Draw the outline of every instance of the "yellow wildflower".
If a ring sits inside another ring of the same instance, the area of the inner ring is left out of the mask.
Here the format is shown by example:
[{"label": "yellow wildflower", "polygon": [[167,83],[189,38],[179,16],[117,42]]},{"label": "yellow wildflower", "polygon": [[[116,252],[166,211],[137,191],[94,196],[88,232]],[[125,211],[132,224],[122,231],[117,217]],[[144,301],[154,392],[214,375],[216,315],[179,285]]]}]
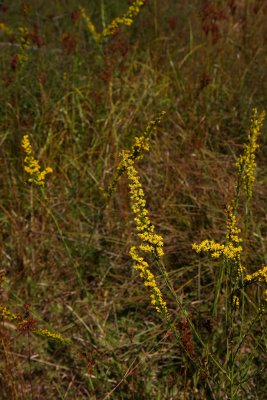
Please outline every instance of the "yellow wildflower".
[{"label": "yellow wildflower", "polygon": [[[247,274],[244,278],[244,285],[257,282],[262,282],[266,284],[267,284],[267,266],[266,266],[251,274]],[[267,291],[266,289],[264,293],[265,297],[265,301],[267,301]]]},{"label": "yellow wildflower", "polygon": [[248,198],[251,198],[252,194],[252,186],[254,182],[255,178],[256,161],[255,160],[255,153],[258,147],[257,140],[261,130],[265,116],[265,111],[258,115],[257,109],[253,109],[253,113],[251,121],[251,126],[248,135],[248,143],[244,145],[244,154],[239,157],[236,164],[237,170],[238,171],[239,185],[244,183],[245,188]]},{"label": "yellow wildflower", "polygon": [[238,277],[242,272],[244,267],[241,266],[241,254],[243,250],[242,246],[239,244],[243,241],[239,236],[240,230],[236,225],[236,218],[230,205],[227,205],[227,219],[226,226],[227,230],[226,235],[226,243],[224,244],[217,243],[212,240],[204,240],[199,244],[193,243],[192,247],[197,253],[204,252],[210,253],[213,258],[218,258],[224,256],[235,264],[237,271],[236,270]]},{"label": "yellow wildflower", "polygon": [[104,37],[113,36],[118,30],[120,25],[130,26],[139,13],[141,8],[144,4],[144,0],[134,0],[132,4],[129,7],[127,11],[123,16],[113,19],[109,25],[100,33],[97,32],[95,26],[88,15],[86,13],[83,7],[80,7],[81,16],[82,16],[86,23],[89,31],[90,31],[94,39],[97,43]]},{"label": "yellow wildflower", "polygon": [[267,283],[267,266],[266,266],[251,274],[247,274],[244,278],[244,281],[247,282],[252,282],[254,281],[263,282]]},{"label": "yellow wildflower", "polygon": [[88,15],[86,13],[84,8],[83,7],[79,7],[81,14],[82,17],[85,21],[88,29],[91,33],[93,37],[96,42],[99,42],[101,38],[101,34],[99,34],[96,30],[95,26]]},{"label": "yellow wildflower", "polygon": [[160,123],[166,112],[162,110],[155,119],[150,121],[141,137],[135,137],[134,142],[130,150],[122,152],[122,159],[117,168],[117,172],[113,181],[110,185],[106,195],[106,199],[108,200],[115,189],[119,179],[126,170],[126,165],[125,160],[134,161],[142,159],[143,156],[142,151],[149,151],[151,135],[156,130]]},{"label": "yellow wildflower", "polygon": [[36,320],[31,320],[23,319],[20,315],[12,313],[7,307],[0,306],[0,315],[4,320],[8,320],[14,322],[19,330],[22,331],[26,329],[29,330],[34,333],[45,337],[49,339],[52,339],[66,344],[70,342],[68,339],[64,339],[61,335],[57,333],[51,332],[45,329],[41,329],[33,328],[34,325],[31,323]]},{"label": "yellow wildflower", "polygon": [[34,333],[47,338],[48,339],[58,341],[64,344],[69,344],[70,342],[69,340],[62,337],[59,333],[51,332],[46,329],[33,329],[33,331]]},{"label": "yellow wildflower", "polygon": [[6,319],[10,321],[16,321],[21,319],[15,314],[9,311],[7,307],[0,306],[0,316],[4,319]]},{"label": "yellow wildflower", "polygon": [[233,302],[233,306],[234,304],[235,308],[239,308],[240,304],[240,302],[239,298],[235,295],[234,295],[232,300]]},{"label": "yellow wildflower", "polygon": [[4,32],[5,34],[10,35],[14,34],[13,30],[8,27],[4,22],[0,22],[0,30]]},{"label": "yellow wildflower", "polygon": [[155,306],[157,312],[162,313],[166,316],[168,316],[168,312],[166,303],[163,299],[162,293],[161,292],[157,285],[154,274],[150,270],[147,262],[141,257],[138,254],[134,245],[130,250],[130,254],[132,258],[136,262],[134,268],[140,272],[140,277],[144,279],[144,285],[150,289],[151,293],[150,297],[151,301],[151,304]]},{"label": "yellow wildflower", "polygon": [[146,202],[144,197],[144,193],[140,181],[138,173],[133,165],[133,161],[127,157],[127,154],[123,153],[123,157],[125,164],[126,171],[130,182],[129,186],[130,190],[131,207],[133,212],[136,214],[135,222],[137,231],[138,231],[137,236],[141,239],[142,243],[142,250],[149,252],[153,254],[157,257],[160,257],[164,254],[163,249],[163,240],[161,236],[154,233],[155,228],[151,222],[148,216],[148,212],[146,208]]},{"label": "yellow wildflower", "polygon": [[21,145],[24,150],[26,154],[26,156],[24,159],[24,169],[29,175],[28,182],[33,183],[40,186],[44,186],[45,179],[46,175],[53,172],[52,168],[48,167],[41,171],[41,168],[38,161],[32,155],[32,148],[29,140],[29,136],[24,134]]},{"label": "yellow wildflower", "polygon": [[225,248],[225,246],[215,242],[216,241],[210,240],[205,240],[198,244],[194,243],[192,246],[192,247],[197,253],[204,252],[209,252],[213,258],[218,258],[222,255]]},{"label": "yellow wildflower", "polygon": [[29,32],[27,28],[23,27],[19,27],[18,32],[19,30],[19,38],[20,46],[18,55],[18,59],[20,67],[23,68],[25,64],[29,61],[29,49],[30,45],[29,38]]},{"label": "yellow wildflower", "polygon": [[139,13],[140,12],[140,8],[144,5],[144,1],[142,0],[134,0],[132,4],[129,7],[127,11],[122,17],[118,17],[116,18],[103,30],[102,35],[104,37],[111,36],[115,34],[119,28],[120,25],[130,26]]},{"label": "yellow wildflower", "polygon": [[[154,233],[155,228],[148,216],[148,211],[146,208],[146,203],[141,183],[137,172],[133,165],[134,163],[127,152],[122,153],[123,160],[130,184],[129,183],[131,204],[132,211],[136,214],[135,221],[136,225],[137,235],[141,240],[141,244],[139,246],[139,250],[150,253],[159,259],[164,254],[163,249],[163,240],[161,236]],[[140,271],[140,275],[144,280],[144,285],[150,289],[151,293],[150,297],[152,305],[154,305],[157,311],[168,317],[168,313],[166,303],[163,299],[161,291],[158,287],[153,273],[150,271],[148,263],[141,257],[137,254],[136,247],[131,247],[130,254],[136,264],[134,268]]]}]

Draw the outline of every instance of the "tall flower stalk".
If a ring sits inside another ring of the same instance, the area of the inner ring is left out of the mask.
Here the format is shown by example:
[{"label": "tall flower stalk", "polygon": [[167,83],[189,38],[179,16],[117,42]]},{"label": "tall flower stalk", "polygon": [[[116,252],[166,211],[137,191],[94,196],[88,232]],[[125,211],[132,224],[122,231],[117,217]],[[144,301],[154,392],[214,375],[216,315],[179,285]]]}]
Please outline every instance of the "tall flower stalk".
[{"label": "tall flower stalk", "polygon": [[[94,39],[96,43],[98,43],[105,38],[115,35],[118,31],[121,26],[131,26],[136,18],[140,12],[141,8],[144,4],[144,0],[135,0],[129,5],[128,9],[122,16],[114,18],[106,27],[105,26],[100,34],[97,30],[94,24],[89,16],[83,7],[80,8],[81,15],[85,22],[89,31]],[[103,4],[101,4],[101,11],[103,15]]]}]

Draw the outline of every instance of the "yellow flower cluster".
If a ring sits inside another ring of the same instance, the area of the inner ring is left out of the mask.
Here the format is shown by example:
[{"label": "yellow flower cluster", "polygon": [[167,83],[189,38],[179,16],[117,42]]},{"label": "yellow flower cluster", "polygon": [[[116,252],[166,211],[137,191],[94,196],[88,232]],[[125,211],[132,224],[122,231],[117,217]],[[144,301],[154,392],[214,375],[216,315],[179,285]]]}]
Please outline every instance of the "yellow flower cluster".
[{"label": "yellow flower cluster", "polygon": [[134,245],[130,250],[130,254],[135,263],[136,263],[134,267],[136,270],[140,272],[140,277],[144,279],[144,285],[150,289],[151,293],[150,297],[151,299],[151,304],[156,307],[157,312],[161,313],[168,317],[168,312],[166,303],[163,299],[162,294],[160,290],[157,285],[154,274],[150,271],[148,263],[141,257],[138,254]]},{"label": "yellow flower cluster", "polygon": [[7,309],[7,307],[4,307],[0,306],[0,316],[4,319],[6,319],[10,321],[15,321],[19,320],[19,317],[15,314],[11,313],[10,310]]},{"label": "yellow flower cluster", "polygon": [[155,119],[150,121],[145,130],[142,136],[139,137],[135,137],[133,145],[129,151],[123,151],[124,156],[122,160],[119,164],[117,168],[117,172],[113,181],[110,185],[107,192],[106,197],[108,199],[114,191],[119,179],[126,169],[126,164],[124,159],[127,155],[127,159],[134,162],[134,161],[142,159],[143,156],[142,151],[149,151],[150,145],[150,141],[152,133],[156,130],[160,123],[166,112],[162,110]]},{"label": "yellow flower cluster", "polygon": [[132,4],[129,7],[126,13],[121,17],[116,18],[100,33],[97,32],[95,26],[88,15],[85,12],[84,8],[80,7],[81,16],[83,17],[87,25],[88,29],[91,33],[97,43],[104,37],[113,36],[118,30],[120,25],[130,26],[139,13],[141,8],[144,4],[144,0],[134,0]]},{"label": "yellow flower cluster", "polygon": [[[17,324],[18,329],[20,329],[23,325],[31,327],[30,326],[32,325],[29,325],[29,321],[26,319],[21,318],[21,316],[13,313],[6,307],[4,307],[0,306],[0,315],[4,320],[8,320]],[[52,339],[58,341],[62,343],[69,343],[69,339],[64,339],[60,334],[51,332],[45,329],[30,328],[30,331],[34,333],[45,337],[49,339]]]},{"label": "yellow flower cluster", "polygon": [[261,130],[265,116],[265,111],[258,115],[257,109],[254,109],[251,121],[251,125],[248,136],[248,143],[244,145],[244,154],[239,157],[236,164],[239,180],[240,183],[244,183],[245,188],[248,198],[251,198],[252,194],[252,188],[255,178],[256,161],[255,160],[255,153],[258,147],[257,140]]},{"label": "yellow flower cluster", "polygon": [[240,256],[243,250],[241,245],[242,239],[239,237],[240,229],[237,228],[236,223],[236,218],[233,213],[232,207],[228,205],[227,210],[227,220],[226,225],[227,229],[226,238],[226,244],[224,245],[216,242],[212,240],[204,240],[199,244],[193,243],[192,247],[197,253],[204,252],[210,253],[213,258],[218,258],[223,255],[227,258],[233,261],[238,268],[238,274],[240,274],[242,270],[240,263]]},{"label": "yellow flower cluster", "polygon": [[136,224],[136,229],[138,232],[137,236],[142,240],[141,250],[152,253],[155,257],[160,257],[164,254],[163,249],[163,240],[161,236],[154,233],[155,227],[151,222],[148,215],[148,211],[146,208],[146,202],[144,194],[138,173],[133,165],[134,163],[128,156],[126,152],[122,152],[123,161],[124,161],[129,182],[131,205],[132,210],[136,216],[134,220]]},{"label": "yellow flower cluster", "polygon": [[235,295],[234,294],[232,301],[233,301],[233,305],[237,308],[239,308],[240,304],[240,302],[239,297],[238,297]]},{"label": "yellow flower cluster", "polygon": [[24,134],[21,145],[24,150],[26,154],[26,156],[24,159],[24,169],[29,175],[28,182],[30,182],[40,186],[44,186],[45,179],[46,175],[53,172],[52,168],[48,167],[41,171],[41,168],[38,161],[32,155],[32,148],[29,140],[29,136]]},{"label": "yellow flower cluster", "polygon": [[63,338],[60,334],[53,332],[51,332],[46,329],[33,329],[33,331],[34,333],[47,338],[48,339],[58,341],[64,344],[68,344],[71,342],[67,339]]},{"label": "yellow flower cluster", "polygon": [[[123,152],[122,155],[123,160],[122,161],[125,167],[129,181],[131,208],[133,212],[136,216],[134,220],[136,224],[137,235],[141,241],[139,248],[139,250],[150,253],[158,259],[164,254],[163,249],[163,240],[161,236],[154,233],[155,227],[151,222],[148,215],[148,211],[146,208],[146,202],[143,189],[137,172],[134,166],[134,162],[130,157],[128,152]],[[163,299],[161,292],[157,285],[154,274],[150,271],[148,263],[143,258],[139,256],[135,246],[130,249],[130,254],[133,260],[136,264],[134,268],[140,271],[140,276],[145,280],[144,285],[150,289],[151,293],[150,297],[152,305],[154,305],[157,311],[164,314],[167,318],[168,314],[166,303]]]},{"label": "yellow flower cluster", "polygon": [[98,43],[99,42],[101,38],[101,34],[99,34],[96,30],[95,26],[88,15],[86,13],[84,8],[82,7],[78,8],[80,9],[81,15],[84,20],[85,20],[87,27],[89,31],[92,35],[95,41],[96,42]]},{"label": "yellow flower cluster", "polygon": [[253,281],[259,281],[259,282],[263,281],[267,283],[267,266],[266,266],[252,274],[247,274],[244,279],[244,281],[252,282]]},{"label": "yellow flower cluster", "polygon": [[139,13],[140,12],[140,8],[144,5],[144,1],[142,0],[135,0],[129,7],[127,11],[122,17],[118,17],[113,20],[103,31],[102,35],[104,36],[102,37],[110,36],[114,35],[117,31],[118,30],[120,25],[130,26]]},{"label": "yellow flower cluster", "polygon": [[12,35],[14,33],[5,23],[1,22],[0,23],[0,30],[4,32],[4,33],[8,35]]},{"label": "yellow flower cluster", "polygon": [[[248,284],[256,282],[265,282],[263,283],[267,284],[267,266],[266,266],[251,274],[247,274],[244,278],[244,284]],[[265,301],[267,301],[267,290],[265,290]]]},{"label": "yellow flower cluster", "polygon": [[22,69],[29,60],[29,56],[28,52],[30,44],[29,41],[28,36],[28,32],[27,28],[23,27],[19,27],[18,32],[19,30],[20,51],[19,49],[18,58],[19,64]]}]

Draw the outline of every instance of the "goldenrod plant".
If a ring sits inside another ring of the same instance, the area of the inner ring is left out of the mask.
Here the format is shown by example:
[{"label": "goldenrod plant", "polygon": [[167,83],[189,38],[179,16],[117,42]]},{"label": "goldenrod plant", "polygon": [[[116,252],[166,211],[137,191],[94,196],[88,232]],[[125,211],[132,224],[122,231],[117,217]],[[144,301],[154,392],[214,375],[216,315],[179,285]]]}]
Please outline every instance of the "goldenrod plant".
[{"label": "goldenrod plant", "polygon": [[265,116],[265,112],[258,113],[257,109],[253,109],[251,121],[251,125],[248,134],[248,142],[244,146],[244,150],[242,155],[237,159],[236,165],[238,177],[236,191],[237,189],[235,204],[238,199],[240,189],[243,184],[246,194],[248,200],[250,200],[252,196],[253,186],[255,179],[256,160],[255,162],[256,154],[255,156],[256,151],[259,146],[257,142],[259,136],[261,132],[261,130]]},{"label": "goldenrod plant", "polygon": [[22,26],[18,27],[19,28],[15,30],[3,22],[0,22],[0,31],[2,31],[7,37],[17,41],[16,46],[18,47],[17,56],[17,60],[19,69],[22,70],[28,62],[30,58],[29,51],[30,51],[30,47],[29,32],[28,28],[26,26]]},{"label": "goldenrod plant", "polygon": [[[226,340],[225,357],[224,364],[226,368],[229,379],[229,399],[235,399],[239,395],[242,380],[239,367],[239,353],[252,325],[247,326],[246,315],[246,307],[248,307],[246,300],[250,297],[246,292],[246,288],[253,283],[263,283],[267,284],[267,278],[266,267],[262,268],[255,272],[250,274],[247,272],[248,268],[243,257],[243,250],[241,232],[237,225],[238,208],[242,187],[245,189],[246,201],[251,199],[253,191],[253,184],[255,180],[256,160],[255,151],[259,147],[257,140],[260,134],[265,114],[263,111],[260,115],[255,108],[252,113],[251,125],[248,134],[248,144],[244,144],[243,151],[236,162],[237,174],[236,193],[234,198],[227,208],[226,232],[225,243],[221,244],[211,240],[205,240],[198,244],[194,243],[191,247],[198,253],[205,252],[210,254],[215,259],[222,258],[222,263],[217,274],[217,284],[215,294],[213,310],[213,314],[217,317],[218,311],[219,297],[224,296],[225,302],[224,307],[225,313],[223,334]],[[261,317],[265,309],[266,293],[266,289],[259,305],[254,322]]]},{"label": "goldenrod plant", "polygon": [[29,135],[24,135],[22,141],[21,145],[23,149],[26,154],[26,156],[24,159],[24,171],[29,175],[28,180],[29,183],[33,183],[37,185],[38,186],[44,186],[45,182],[46,175],[52,173],[53,169],[51,167],[47,167],[44,169],[42,171],[38,160],[34,158],[31,144],[29,139]]},{"label": "goldenrod plant", "polygon": [[[187,338],[192,334],[202,353],[206,357],[211,368],[215,368],[226,380],[225,389],[229,394],[229,399],[235,399],[242,387],[240,383],[241,376],[238,370],[238,362],[239,352],[248,333],[247,321],[245,319],[245,300],[244,291],[245,287],[254,282],[262,282],[267,283],[266,267],[252,274],[246,274],[246,268],[243,264],[242,255],[243,250],[241,232],[237,222],[237,209],[232,206],[237,204],[236,198],[226,207],[226,227],[225,244],[220,244],[213,240],[205,240],[198,244],[194,243],[192,247],[198,253],[205,252],[210,254],[213,259],[222,259],[222,264],[217,275],[217,281],[213,309],[213,316],[217,317],[220,298],[223,296],[225,300],[225,317],[223,333],[226,341],[225,348],[225,357],[223,363],[211,352],[209,343],[204,340],[191,318],[187,308],[177,296],[166,271],[160,259],[164,255],[163,246],[163,238],[155,232],[155,228],[150,220],[143,188],[134,162],[140,157],[133,157],[134,150],[121,152],[122,160],[118,168],[119,176],[125,171],[128,176],[131,206],[132,211],[135,215],[136,234],[140,242],[139,246],[131,246],[130,255],[134,263],[134,268],[139,272],[144,284],[150,291],[150,300],[157,312],[161,314],[167,325],[172,331],[179,344],[188,358],[199,371],[206,374],[208,380],[212,378],[202,358],[196,356],[192,349],[192,341]],[[264,116],[263,112],[258,118],[258,113],[254,109],[251,125],[248,136],[250,145],[244,145],[244,154],[240,156],[237,165],[237,187],[242,181],[247,195],[251,199],[256,164],[255,159],[255,152],[257,147],[256,140],[259,135],[262,125]],[[188,327],[186,341],[183,333],[171,319],[167,304],[157,283],[148,261],[142,255],[149,253],[158,267],[158,272],[162,277],[166,285],[165,289],[173,296]],[[145,135],[140,138],[135,138],[135,145],[139,149],[149,150],[148,140],[143,139]],[[231,335],[236,335],[239,309],[240,309],[240,330],[235,341]],[[256,318],[260,318],[264,310],[260,304]],[[118,179],[115,179],[110,192],[114,190]]]},{"label": "goldenrod plant", "polygon": [[128,0],[52,1],[2,1],[0,5],[0,84],[1,88],[0,177],[0,291],[0,400],[56,399],[125,400],[129,398],[144,400],[265,400],[267,390],[266,315],[267,217],[266,119],[261,111],[267,105],[266,34],[266,1],[227,1]]},{"label": "goldenrod plant", "polygon": [[120,26],[131,26],[136,18],[140,12],[141,8],[144,4],[144,0],[134,0],[129,6],[127,12],[120,17],[117,17],[110,22],[103,30],[101,33],[98,33],[94,24],[91,19],[88,15],[83,7],[80,8],[81,15],[85,22],[89,31],[92,35],[96,43],[100,42],[104,38],[112,36],[119,31]]},{"label": "goldenrod plant", "polygon": [[26,319],[19,315],[12,312],[5,306],[0,306],[0,317],[2,321],[9,321],[15,324],[17,330],[21,332],[31,332],[36,335],[41,336],[47,339],[59,342],[63,344],[70,344],[70,340],[65,338],[60,334],[56,332],[52,332],[46,329],[41,329],[36,327],[37,320],[33,319]]},{"label": "goldenrod plant", "polygon": [[2,22],[0,22],[0,31],[4,32],[7,36],[10,36],[14,34],[14,32],[6,23]]}]

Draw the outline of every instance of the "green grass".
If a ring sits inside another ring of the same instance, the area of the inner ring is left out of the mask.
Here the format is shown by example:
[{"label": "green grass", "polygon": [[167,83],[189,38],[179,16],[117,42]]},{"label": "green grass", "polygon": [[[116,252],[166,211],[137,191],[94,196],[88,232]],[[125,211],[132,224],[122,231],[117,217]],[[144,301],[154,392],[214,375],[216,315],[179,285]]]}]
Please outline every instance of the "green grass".
[{"label": "green grass", "polygon": [[[208,373],[213,374],[213,381],[197,371],[188,360],[165,323],[150,304],[149,295],[132,265],[129,250],[135,242],[126,176],[121,178],[106,209],[103,196],[114,176],[122,150],[131,148],[135,136],[140,136],[150,120],[164,109],[167,114],[151,140],[151,149],[137,165],[146,196],[150,219],[164,239],[164,262],[176,295],[187,309],[193,322],[218,359],[223,363],[225,343],[222,300],[219,316],[212,315],[214,289],[217,281],[218,262],[195,254],[191,244],[209,238],[222,243],[225,236],[225,206],[234,197],[236,177],[234,165],[246,139],[252,108],[266,109],[267,77],[266,8],[264,1],[236,2],[185,2],[148,0],[131,27],[122,27],[118,34],[96,44],[79,15],[77,1],[36,2],[3,2],[9,7],[0,9],[0,20],[15,32],[10,37],[0,30],[0,140],[1,176],[0,197],[0,239],[1,267],[7,274],[1,290],[1,303],[17,314],[35,319],[37,327],[57,332],[72,341],[72,345],[63,345],[35,335],[17,331],[14,322],[1,322],[0,399],[145,399],[264,399],[266,391],[266,338],[264,317],[256,322],[246,339],[239,362],[240,372],[250,375],[236,396],[231,395],[223,376],[208,363]],[[244,260],[250,273],[266,264],[266,121],[257,152],[257,177],[250,206]],[[22,136],[29,133],[35,156],[43,167],[51,166],[54,172],[48,176],[44,193],[36,187],[31,187],[23,170]],[[127,10],[127,1],[103,1],[102,15],[100,1],[80,2],[100,32],[103,25]],[[183,323],[179,307],[152,264],[172,316],[181,329]],[[251,322],[264,291],[253,286],[249,291],[247,303],[247,322]],[[16,62],[21,49],[18,27],[28,28],[29,48],[26,52],[28,59],[22,67]],[[197,355],[203,357],[194,336]],[[238,223],[244,232],[245,226],[241,217]],[[28,317],[26,303],[30,304]],[[23,11],[23,4],[30,7]]]}]

